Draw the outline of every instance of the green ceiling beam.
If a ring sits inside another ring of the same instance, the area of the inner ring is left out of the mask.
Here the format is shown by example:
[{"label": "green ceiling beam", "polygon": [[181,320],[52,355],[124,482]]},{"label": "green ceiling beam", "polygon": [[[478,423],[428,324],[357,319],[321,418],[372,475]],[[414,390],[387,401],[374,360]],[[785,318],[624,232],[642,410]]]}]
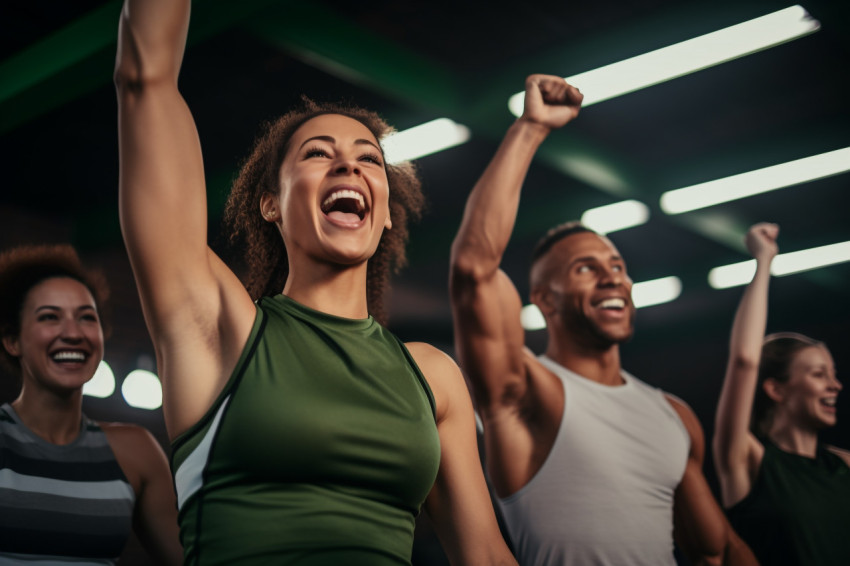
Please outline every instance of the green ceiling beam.
[{"label": "green ceiling beam", "polygon": [[[113,0],[79,18],[65,27],[0,63],[0,134],[5,133],[35,118],[91,92],[107,84],[111,84],[114,65],[118,22],[122,0]],[[241,0],[237,2],[226,0],[196,0],[193,4],[193,18],[189,36],[189,44],[196,43],[240,22],[272,4],[281,5],[279,0]]]}]

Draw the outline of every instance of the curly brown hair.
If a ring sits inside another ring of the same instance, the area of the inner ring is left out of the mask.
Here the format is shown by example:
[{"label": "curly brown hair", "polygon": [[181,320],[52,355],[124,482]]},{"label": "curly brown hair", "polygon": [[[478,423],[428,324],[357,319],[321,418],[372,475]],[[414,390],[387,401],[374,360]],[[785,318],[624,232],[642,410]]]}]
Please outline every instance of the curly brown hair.
[{"label": "curly brown hair", "polygon": [[[280,293],[286,282],[288,274],[287,252],[283,241],[275,226],[261,218],[259,202],[264,193],[277,195],[279,191],[279,171],[294,133],[308,120],[323,114],[338,114],[360,121],[379,141],[395,130],[376,113],[356,106],[340,103],[317,102],[302,96],[302,105],[274,121],[266,123],[234,182],[224,210],[224,226],[230,232],[229,243],[240,249],[241,260],[245,262],[246,273],[241,277],[252,299]],[[408,221],[420,219],[424,204],[420,180],[411,162],[395,165],[385,164],[389,187],[389,209],[393,224],[392,230],[385,230],[374,255],[369,259],[367,269],[367,303],[370,314],[383,325],[388,319],[384,307],[384,296],[389,287],[390,274],[398,272],[406,263],[405,247],[409,236]]]},{"label": "curly brown hair", "polygon": [[[24,245],[0,253],[0,337],[14,337],[20,335],[21,325],[21,312],[27,296],[31,289],[45,280],[56,277],[66,277],[76,280],[85,286],[93,296],[105,337],[110,331],[105,321],[104,308],[110,291],[102,271],[88,269],[84,266],[75,249],[66,243],[58,245]],[[5,348],[0,348],[3,355],[0,359],[13,373],[20,374],[20,360],[7,352]]]}]

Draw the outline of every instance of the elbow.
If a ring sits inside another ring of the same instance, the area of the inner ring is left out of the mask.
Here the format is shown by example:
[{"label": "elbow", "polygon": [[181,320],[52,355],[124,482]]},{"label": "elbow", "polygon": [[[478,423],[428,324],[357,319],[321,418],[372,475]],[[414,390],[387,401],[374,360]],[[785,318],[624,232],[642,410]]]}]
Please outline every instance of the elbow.
[{"label": "elbow", "polygon": [[745,376],[757,376],[760,362],[760,352],[754,353],[737,352],[733,351],[730,356],[727,367],[727,381],[732,378],[734,383],[740,383],[741,379],[745,379]]}]

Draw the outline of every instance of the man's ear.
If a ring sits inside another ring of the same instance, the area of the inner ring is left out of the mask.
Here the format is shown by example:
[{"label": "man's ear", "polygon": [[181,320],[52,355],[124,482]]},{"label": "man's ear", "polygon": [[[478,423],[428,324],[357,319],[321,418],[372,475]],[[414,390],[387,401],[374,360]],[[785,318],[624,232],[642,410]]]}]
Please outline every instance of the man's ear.
[{"label": "man's ear", "polygon": [[548,288],[544,286],[538,285],[531,290],[530,297],[531,303],[538,307],[545,318],[554,312],[554,306],[551,299],[552,296]]},{"label": "man's ear", "polygon": [[20,345],[19,341],[17,337],[9,336],[3,336],[2,339],[3,346],[8,353],[14,357],[20,357]]}]

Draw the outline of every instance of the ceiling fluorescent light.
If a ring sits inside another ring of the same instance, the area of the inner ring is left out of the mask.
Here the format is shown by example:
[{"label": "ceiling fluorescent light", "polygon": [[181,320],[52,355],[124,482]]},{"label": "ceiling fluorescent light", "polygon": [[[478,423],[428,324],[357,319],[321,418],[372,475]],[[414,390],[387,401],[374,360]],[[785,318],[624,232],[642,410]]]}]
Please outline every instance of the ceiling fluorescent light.
[{"label": "ceiling fluorescent light", "polygon": [[600,234],[605,234],[646,223],[649,217],[649,210],[647,206],[637,200],[628,200],[587,210],[581,217],[581,223]]},{"label": "ceiling fluorescent light", "polygon": [[632,300],[635,308],[641,308],[673,301],[680,296],[682,289],[682,284],[680,279],[676,275],[632,284]]},{"label": "ceiling fluorescent light", "polygon": [[469,140],[470,132],[467,127],[456,123],[448,118],[440,118],[388,136],[382,140],[386,161],[391,164],[395,164],[415,159],[459,145]]},{"label": "ceiling fluorescent light", "polygon": [[661,196],[660,203],[662,210],[668,214],[678,214],[814,180],[850,171],[850,147],[841,149],[768,167],[666,192]]},{"label": "ceiling fluorescent light", "polygon": [[[801,6],[797,5],[755,19],[618,62],[566,78],[568,83],[580,89],[584,96],[583,107],[685,75],[777,45],[816,31],[821,26]],[[521,116],[523,108],[524,93],[517,93],[509,99],[509,108],[514,115]]]},{"label": "ceiling fluorescent light", "polygon": [[[850,261],[850,241],[777,255],[772,262],[771,273],[776,276],[783,276],[836,264]],[[755,274],[756,260],[748,260],[743,262],[718,267],[711,270],[708,277],[709,283],[714,289],[721,289],[748,284]]]}]

